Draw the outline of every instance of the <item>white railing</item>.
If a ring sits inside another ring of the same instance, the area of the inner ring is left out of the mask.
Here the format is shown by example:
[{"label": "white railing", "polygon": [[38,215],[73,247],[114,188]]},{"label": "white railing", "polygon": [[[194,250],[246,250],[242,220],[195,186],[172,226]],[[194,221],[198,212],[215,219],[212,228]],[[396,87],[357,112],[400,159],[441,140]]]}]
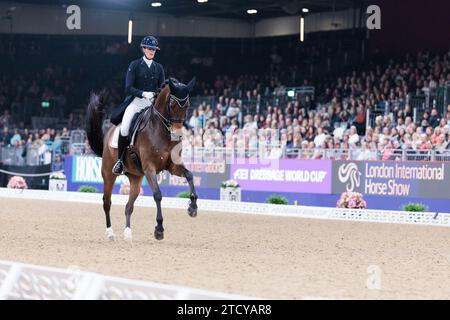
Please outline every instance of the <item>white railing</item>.
[{"label": "white railing", "polygon": [[26,166],[34,166],[46,164],[50,164],[52,159],[52,153],[48,147],[24,146],[9,146],[1,148],[1,153],[0,162],[7,165]]},{"label": "white railing", "polygon": [[[370,222],[393,223],[438,226],[443,226],[450,227],[450,213],[422,212],[410,212],[390,210],[375,210],[345,209],[330,207],[296,206],[294,205],[279,205],[263,203],[243,202],[225,202],[216,200],[198,199],[199,212],[210,214],[227,212],[231,213],[264,215],[280,217],[289,217],[334,220],[345,220]],[[0,198],[27,199],[57,201],[81,203],[89,203],[102,204],[102,194],[96,193],[64,192],[53,192],[45,190],[27,190],[0,188]],[[179,209],[187,209],[188,205],[189,199],[177,198],[163,197],[162,202],[162,206],[166,208]],[[152,196],[139,196],[135,203],[135,207],[144,207],[157,208]],[[121,205],[125,206],[128,201],[128,195],[112,195],[112,203],[115,205]]]},{"label": "white railing", "polygon": [[207,300],[211,299],[230,300],[243,300],[255,298],[177,286],[106,276],[90,272],[81,271],[76,267],[71,267],[64,269],[40,266],[4,261],[0,261],[0,300],[18,299],[37,300],[161,300]]}]

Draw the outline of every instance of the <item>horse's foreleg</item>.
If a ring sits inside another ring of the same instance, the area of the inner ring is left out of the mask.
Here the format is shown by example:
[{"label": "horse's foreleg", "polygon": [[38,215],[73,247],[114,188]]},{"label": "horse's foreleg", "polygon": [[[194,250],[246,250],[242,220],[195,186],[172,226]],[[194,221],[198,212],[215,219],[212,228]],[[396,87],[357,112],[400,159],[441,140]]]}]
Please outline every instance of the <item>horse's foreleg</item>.
[{"label": "horse's foreleg", "polygon": [[197,215],[197,209],[198,211],[197,201],[198,197],[196,192],[193,180],[193,176],[191,172],[183,165],[177,165],[173,164],[170,169],[170,173],[181,177],[185,177],[189,185],[190,191],[190,200],[191,200],[189,204],[188,211],[189,216],[194,217],[198,216]]},{"label": "horse's foreleg", "polygon": [[116,178],[116,176],[102,171],[103,178],[104,182],[103,207],[105,213],[106,223],[106,235],[109,240],[113,241],[115,237],[115,236],[111,223],[110,215],[111,203],[111,198],[114,182]]},{"label": "horse's foreleg", "polygon": [[142,178],[143,177],[132,176],[134,175],[128,175],[128,176],[130,183],[130,190],[128,202],[127,202],[125,210],[126,223],[124,231],[124,239],[131,242],[132,238],[131,223],[131,216],[133,212],[134,208],[134,204],[136,200],[140,193],[140,189]]},{"label": "horse's foreleg", "polygon": [[153,170],[147,170],[145,175],[152,190],[157,209],[157,214],[156,218],[157,224],[155,228],[154,235],[157,240],[162,240],[164,237],[163,219],[161,207],[162,194],[158,185],[156,172]]},{"label": "horse's foreleg", "polygon": [[191,172],[185,168],[185,173],[184,175],[186,178],[190,188],[190,200],[191,200],[189,204],[188,211],[189,216],[194,217],[196,217],[198,208],[197,203],[198,196],[195,190],[195,188],[193,180],[193,176]]}]

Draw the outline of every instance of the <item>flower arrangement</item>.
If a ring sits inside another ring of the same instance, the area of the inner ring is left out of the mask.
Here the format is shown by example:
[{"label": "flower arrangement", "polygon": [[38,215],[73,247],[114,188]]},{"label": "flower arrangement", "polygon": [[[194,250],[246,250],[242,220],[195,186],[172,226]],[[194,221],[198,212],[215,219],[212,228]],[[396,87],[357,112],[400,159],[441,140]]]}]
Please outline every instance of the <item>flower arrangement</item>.
[{"label": "flower arrangement", "polygon": [[7,185],[7,188],[18,189],[28,189],[27,183],[26,182],[24,178],[20,176],[13,176],[9,181]]},{"label": "flower arrangement", "polygon": [[222,181],[221,188],[231,188],[235,189],[240,188],[240,186],[236,181],[232,180],[228,180],[223,182]]},{"label": "flower arrangement", "polygon": [[[124,195],[129,195],[130,191],[130,185],[127,183],[123,183],[120,188],[119,193],[119,194]],[[144,193],[143,189],[144,188],[140,187],[140,195],[143,195]]]},{"label": "flower arrangement", "polygon": [[363,198],[362,194],[357,192],[346,192],[342,193],[341,197],[337,202],[337,207],[339,208],[360,209],[365,209],[367,205],[366,201]]},{"label": "flower arrangement", "polygon": [[51,179],[58,180],[66,180],[66,177],[64,173],[62,172],[55,172],[51,174],[49,178]]}]

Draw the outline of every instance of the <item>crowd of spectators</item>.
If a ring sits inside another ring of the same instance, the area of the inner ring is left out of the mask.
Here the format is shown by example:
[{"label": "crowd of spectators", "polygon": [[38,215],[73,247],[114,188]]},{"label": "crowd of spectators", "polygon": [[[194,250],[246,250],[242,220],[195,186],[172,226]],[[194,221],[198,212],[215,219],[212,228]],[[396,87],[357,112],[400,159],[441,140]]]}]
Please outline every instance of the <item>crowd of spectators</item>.
[{"label": "crowd of spectators", "polygon": [[[450,81],[450,52],[435,54],[424,52],[388,60],[376,55],[352,67],[348,61],[351,52],[333,54],[333,47],[329,45],[295,45],[295,39],[281,39],[276,47],[265,40],[247,48],[222,52],[220,43],[214,41],[213,45],[193,44],[185,40],[167,39],[157,58],[165,66],[167,74],[186,81],[195,74],[199,79],[195,91],[186,125],[184,145],[207,148],[216,147],[244,149],[256,149],[267,146],[280,149],[288,157],[330,158],[323,150],[333,151],[333,157],[339,158],[351,151],[356,159],[390,159],[400,151],[409,150],[423,151],[432,150],[444,151],[449,149],[450,105],[433,106],[415,113],[409,100],[412,95],[432,92],[442,103],[446,90],[446,82]],[[2,61],[5,72],[0,78],[0,145],[45,147],[53,149],[58,148],[58,140],[70,131],[84,127],[84,107],[91,90],[106,87],[109,93],[109,108],[115,107],[123,98],[123,80],[127,64],[140,55],[136,48],[132,49],[122,41],[107,38],[71,41],[64,38],[59,41],[29,40],[12,40],[0,42],[0,53],[8,58]],[[32,130],[30,120],[32,116],[64,118],[65,130],[45,129]],[[287,97],[286,88],[293,86],[312,86],[316,91]],[[31,55],[35,61],[31,66],[21,64],[19,60]],[[267,51],[259,60],[251,57],[266,47]],[[44,108],[41,101],[50,101],[50,107]],[[367,110],[378,116],[367,119]],[[331,60],[332,56],[341,57],[342,61]],[[64,156],[64,150],[55,152]],[[306,153],[301,150],[313,150]]]},{"label": "crowd of spectators", "polygon": [[[434,107],[417,114],[418,118],[414,119],[413,109],[408,102],[408,96],[432,92],[441,102],[444,94],[450,94],[445,89],[445,83],[450,81],[450,52],[436,56],[420,52],[414,56],[408,55],[398,61],[390,60],[385,65],[379,64],[338,77],[321,91],[317,92],[315,100],[307,96],[302,100],[291,101],[278,105],[269,105],[259,114],[245,114],[247,98],[235,99],[230,92],[235,92],[239,82],[226,82],[219,78],[216,82],[215,87],[223,88],[223,95],[219,96],[215,107],[205,103],[195,108],[188,122],[193,134],[188,134],[186,146],[190,145],[208,147],[213,146],[254,148],[262,141],[267,141],[267,129],[278,131],[278,139],[274,142],[294,156],[290,150],[299,149],[312,149],[359,150],[356,159],[375,159],[380,153],[383,159],[391,159],[392,154],[399,154],[401,150],[418,151],[435,150],[443,152],[449,149],[450,106]],[[249,87],[248,95],[255,97],[262,94],[256,80],[253,87]],[[367,118],[367,110],[380,114],[369,121],[370,126],[366,128]],[[217,129],[225,139],[218,139],[216,135],[205,134],[211,129]],[[322,157],[324,152],[311,153],[311,157]],[[234,134],[237,130],[251,131],[244,134]],[[303,152],[296,153],[303,156]]]},{"label": "crowd of spectators", "polygon": [[56,171],[60,170],[64,163],[64,157],[68,155],[79,154],[88,150],[88,145],[85,140],[85,147],[80,150],[75,149],[71,146],[70,131],[66,128],[59,130],[51,128],[31,130],[27,128],[21,129],[14,127],[11,130],[7,125],[3,125],[0,134],[0,146],[1,150],[0,154],[2,157],[0,163],[5,160],[6,164],[17,165],[23,165],[27,164],[38,165],[52,163],[52,169]]}]

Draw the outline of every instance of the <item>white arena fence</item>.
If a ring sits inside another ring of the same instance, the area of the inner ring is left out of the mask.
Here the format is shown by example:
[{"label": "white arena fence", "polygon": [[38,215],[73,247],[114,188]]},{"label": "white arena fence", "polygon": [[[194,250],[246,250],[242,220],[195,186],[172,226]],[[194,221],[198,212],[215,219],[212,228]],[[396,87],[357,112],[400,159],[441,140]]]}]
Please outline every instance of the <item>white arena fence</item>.
[{"label": "white arena fence", "polygon": [[90,272],[83,272],[74,267],[63,269],[31,265],[4,261],[0,261],[0,300],[13,300],[17,299],[38,300],[241,300],[256,299],[248,297],[170,285],[106,276]]},{"label": "white arena fence", "polygon": [[[320,219],[388,223],[410,224],[436,226],[450,226],[450,213],[426,212],[411,212],[390,210],[346,209],[327,207],[319,207],[269,204],[263,203],[237,202],[199,199],[197,203],[199,208],[199,214],[210,212],[210,213],[225,212],[239,214],[251,214],[282,217],[288,217]],[[27,199],[57,201],[64,201],[80,203],[85,203],[102,204],[102,193],[59,192],[43,190],[25,190],[0,188],[0,198]],[[187,209],[189,199],[163,197],[162,202],[163,208],[182,209]],[[139,196],[135,203],[135,207],[144,207],[157,208],[153,197],[147,196]],[[125,205],[128,200],[128,196],[124,195],[112,195],[112,205]]]}]

